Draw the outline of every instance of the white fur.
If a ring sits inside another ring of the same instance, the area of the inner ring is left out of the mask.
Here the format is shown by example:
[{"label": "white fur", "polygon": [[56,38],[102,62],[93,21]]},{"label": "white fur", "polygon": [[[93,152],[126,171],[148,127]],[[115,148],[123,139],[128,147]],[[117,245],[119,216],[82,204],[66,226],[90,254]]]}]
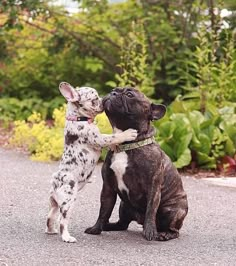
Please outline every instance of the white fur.
[{"label": "white fur", "polygon": [[112,158],[112,162],[110,167],[114,172],[116,176],[119,190],[122,191],[126,191],[127,194],[129,194],[129,191],[127,187],[124,182],[123,177],[126,170],[126,168],[128,165],[128,157],[126,153],[125,152],[122,152],[118,153],[114,153]]}]

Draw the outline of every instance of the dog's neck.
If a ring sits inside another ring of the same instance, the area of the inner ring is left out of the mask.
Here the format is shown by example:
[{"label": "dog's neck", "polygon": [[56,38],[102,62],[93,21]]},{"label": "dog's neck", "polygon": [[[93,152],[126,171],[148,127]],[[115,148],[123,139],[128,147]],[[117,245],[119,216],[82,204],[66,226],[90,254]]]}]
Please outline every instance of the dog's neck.
[{"label": "dog's neck", "polygon": [[156,132],[155,128],[154,127],[150,125],[147,130],[139,132],[138,133],[137,139],[138,141],[141,140],[147,139],[155,136]]},{"label": "dog's neck", "polygon": [[94,116],[85,112],[79,108],[74,105],[70,103],[67,104],[66,115],[66,120],[69,121],[84,121],[93,122],[94,120]]},{"label": "dog's neck", "polygon": [[[139,130],[138,128],[138,134],[137,138],[133,141],[131,142],[141,141],[146,139],[154,137],[156,133],[155,128],[151,125],[150,125],[146,128],[148,129],[143,130],[143,127],[142,130]],[[113,132],[116,133],[117,133],[124,131],[116,127],[113,127]]]}]

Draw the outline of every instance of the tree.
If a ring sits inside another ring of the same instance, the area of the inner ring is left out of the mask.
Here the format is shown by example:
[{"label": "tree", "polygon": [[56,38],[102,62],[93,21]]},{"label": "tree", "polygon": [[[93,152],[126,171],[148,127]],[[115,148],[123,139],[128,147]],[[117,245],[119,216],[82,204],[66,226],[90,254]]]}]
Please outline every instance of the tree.
[{"label": "tree", "polygon": [[34,18],[38,15],[45,12],[46,4],[47,1],[41,0],[26,0],[22,1],[14,0],[2,0],[0,3],[0,15],[4,14],[4,19],[1,23],[1,28],[4,29],[8,29],[15,28],[22,29],[23,26],[21,21],[19,20],[19,16],[23,14],[24,14],[32,18]]}]

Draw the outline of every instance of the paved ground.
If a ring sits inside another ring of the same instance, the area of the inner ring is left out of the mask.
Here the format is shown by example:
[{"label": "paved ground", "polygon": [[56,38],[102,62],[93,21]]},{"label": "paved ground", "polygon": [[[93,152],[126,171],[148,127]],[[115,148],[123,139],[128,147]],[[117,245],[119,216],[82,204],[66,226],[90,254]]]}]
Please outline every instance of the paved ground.
[{"label": "paved ground", "polygon": [[[93,225],[98,215],[99,197],[101,186],[101,179],[99,166],[96,172],[97,176],[93,183],[89,184],[79,195],[74,212],[74,218],[71,225],[71,231],[78,240],[77,244],[67,244],[62,242],[58,236],[49,236],[44,234],[45,224],[48,207],[48,193],[50,176],[57,168],[57,163],[51,164],[32,162],[25,156],[16,152],[0,149],[0,266],[7,265],[33,266],[38,265],[110,265],[169,265],[236,265],[236,188],[217,186],[202,180],[195,180],[190,177],[184,177],[183,181],[188,195],[190,209],[181,232],[180,239],[164,242],[149,242],[143,239],[141,233],[141,228],[133,223],[127,232],[104,232],[99,236],[93,236],[82,233],[87,227]],[[116,220],[117,212],[115,212],[111,220]]]}]

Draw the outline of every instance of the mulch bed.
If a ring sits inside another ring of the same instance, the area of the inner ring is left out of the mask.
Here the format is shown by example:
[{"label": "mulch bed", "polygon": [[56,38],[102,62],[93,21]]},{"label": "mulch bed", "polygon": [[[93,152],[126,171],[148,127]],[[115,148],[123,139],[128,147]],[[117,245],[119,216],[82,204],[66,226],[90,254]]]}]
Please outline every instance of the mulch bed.
[{"label": "mulch bed", "polygon": [[16,147],[11,145],[10,142],[10,138],[12,137],[13,133],[13,123],[8,123],[7,125],[0,121],[0,147],[1,147],[5,149],[13,149],[17,151],[21,152],[25,154],[28,154],[28,152],[25,148],[21,147]]},{"label": "mulch bed", "polygon": [[9,141],[13,133],[13,126],[12,124],[4,125],[4,123],[0,121],[0,145],[1,147],[8,148],[9,146]]},{"label": "mulch bed", "polygon": [[179,171],[181,175],[186,176],[193,176],[193,177],[198,179],[205,178],[215,178],[225,176],[227,175],[217,170],[209,170],[197,169],[193,170],[189,169],[184,169],[186,170],[181,170]]}]

